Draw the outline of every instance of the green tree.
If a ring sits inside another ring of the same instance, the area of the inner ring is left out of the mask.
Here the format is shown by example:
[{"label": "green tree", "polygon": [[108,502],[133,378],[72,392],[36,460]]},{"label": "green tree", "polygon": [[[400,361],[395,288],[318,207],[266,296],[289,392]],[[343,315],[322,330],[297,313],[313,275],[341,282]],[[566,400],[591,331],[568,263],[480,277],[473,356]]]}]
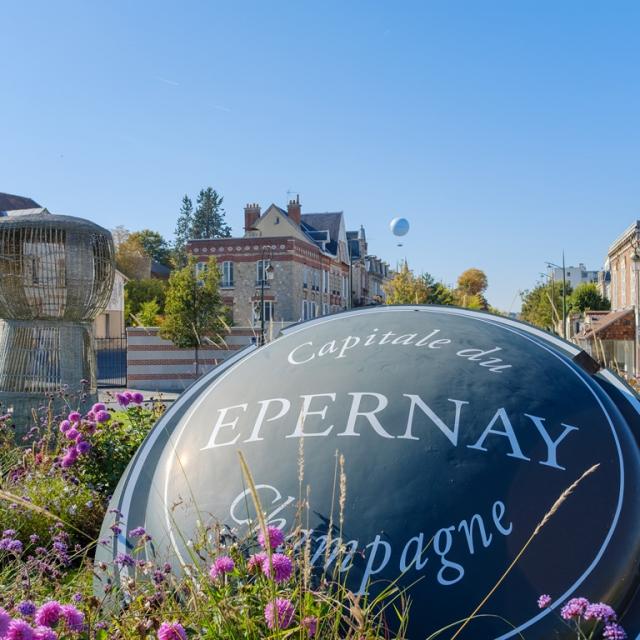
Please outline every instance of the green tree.
[{"label": "green tree", "polygon": [[132,280],[148,278],[150,274],[151,259],[147,254],[139,240],[130,232],[121,225],[112,231],[116,248],[115,255],[117,269]]},{"label": "green tree", "polygon": [[142,327],[154,327],[159,325],[159,303],[154,299],[142,303],[137,319]]},{"label": "green tree", "polygon": [[415,276],[412,270],[409,268],[406,260],[402,265],[400,269],[389,282],[384,285],[384,289],[386,294],[386,305],[413,304],[422,304],[426,303],[428,296],[428,288],[424,278],[425,277]]},{"label": "green tree", "polygon": [[222,303],[219,291],[220,274],[215,257],[210,257],[203,270],[197,273],[197,260],[190,256],[185,267],[175,270],[170,276],[165,303],[165,316],[161,326],[160,336],[171,341],[180,348],[193,348],[195,352],[195,367],[196,377],[199,373],[198,360],[199,348],[207,337],[215,343],[224,342],[224,336],[228,331],[228,326],[225,320],[226,309]]},{"label": "green tree", "polygon": [[[557,327],[562,325],[562,282],[551,282],[546,284],[540,283],[533,289],[522,293],[522,305],[521,316],[524,320],[549,331],[556,331]],[[569,302],[570,288],[567,284],[567,307]]]},{"label": "green tree", "polygon": [[153,278],[146,278],[139,280],[131,280],[125,284],[125,320],[127,324],[142,325],[139,317],[143,304],[155,300],[158,306],[157,316],[164,314],[164,308],[167,285],[166,281]]},{"label": "green tree", "polygon": [[600,294],[595,283],[581,283],[574,289],[569,298],[568,303],[569,309],[574,312],[583,312],[589,310],[606,310],[610,309],[610,302]]},{"label": "green tree", "polygon": [[174,244],[173,257],[174,265],[178,267],[183,267],[186,262],[186,244],[190,237],[191,229],[193,221],[193,203],[187,194],[183,198],[181,208],[177,220],[174,234],[175,238]]},{"label": "green tree", "polygon": [[443,305],[452,305],[455,303],[453,291],[451,289],[441,282],[436,282],[431,274],[427,272],[421,276],[427,289],[426,304]]},{"label": "green tree", "polygon": [[467,308],[482,310],[487,310],[489,306],[484,294],[488,286],[488,280],[486,275],[482,270],[475,268],[471,268],[466,270],[458,277],[457,286],[454,296],[457,305]]},{"label": "green tree", "polygon": [[168,243],[162,235],[156,231],[147,229],[130,233],[129,239],[136,241],[147,255],[154,260],[166,266],[171,266],[171,251]]},{"label": "green tree", "polygon": [[225,223],[225,213],[222,207],[223,199],[211,186],[201,190],[197,199],[197,206],[192,221],[190,238],[195,239],[199,239],[222,238],[231,237],[231,227]]}]

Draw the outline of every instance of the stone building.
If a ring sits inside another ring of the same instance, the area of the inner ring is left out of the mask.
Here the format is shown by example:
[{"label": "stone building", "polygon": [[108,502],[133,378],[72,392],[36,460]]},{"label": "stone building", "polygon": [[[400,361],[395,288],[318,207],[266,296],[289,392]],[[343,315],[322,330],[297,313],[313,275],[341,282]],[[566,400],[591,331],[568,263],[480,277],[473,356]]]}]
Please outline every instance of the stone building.
[{"label": "stone building", "polygon": [[[211,255],[216,257],[221,273],[221,291],[224,302],[231,310],[233,324],[237,326],[256,326],[260,324],[260,301],[264,279],[264,317],[266,322],[290,323],[332,313],[348,307],[349,260],[344,216],[342,212],[302,214],[300,202],[296,199],[289,202],[286,211],[272,203],[263,214],[259,205],[251,203],[245,207],[245,232],[242,237],[198,240],[189,240],[188,251],[198,258],[199,263],[205,263]],[[271,277],[266,279],[271,266]]]},{"label": "stone building", "polygon": [[216,257],[221,274],[221,291],[224,302],[230,308],[233,325],[237,327],[259,327],[261,318],[260,303],[264,283],[264,319],[276,327],[333,313],[355,306],[374,302],[374,297],[370,292],[368,270],[373,269],[375,273],[372,279],[376,291],[380,289],[378,281],[388,276],[388,267],[382,268],[382,262],[367,255],[367,247],[364,229],[347,233],[343,212],[303,213],[297,197],[289,202],[286,210],[272,203],[263,213],[259,204],[247,204],[244,213],[244,235],[240,237],[188,241],[188,252],[198,258],[198,263],[204,265],[210,256]]},{"label": "stone building", "polygon": [[348,231],[347,235],[351,265],[352,297],[354,307],[371,305],[384,303],[386,295],[382,286],[390,280],[390,269],[388,264],[376,256],[368,253],[368,246],[365,229],[362,225],[358,231]]},{"label": "stone building", "polygon": [[602,294],[608,295],[611,305],[611,312],[586,312],[583,330],[575,337],[579,344],[604,366],[610,367],[629,378],[638,377],[640,358],[637,332],[640,297],[640,220],[630,225],[609,247],[605,268],[599,277],[599,288]]}]

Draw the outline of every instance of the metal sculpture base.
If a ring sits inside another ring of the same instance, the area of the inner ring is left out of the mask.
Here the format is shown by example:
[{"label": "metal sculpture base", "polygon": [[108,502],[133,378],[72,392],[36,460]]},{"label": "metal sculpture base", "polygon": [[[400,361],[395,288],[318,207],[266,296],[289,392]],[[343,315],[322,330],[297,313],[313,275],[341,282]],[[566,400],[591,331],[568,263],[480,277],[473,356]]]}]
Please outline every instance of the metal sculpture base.
[{"label": "metal sculpture base", "polygon": [[23,433],[33,425],[32,410],[47,406],[49,400],[53,399],[54,411],[61,411],[66,407],[62,393],[78,391],[82,382],[89,398],[96,398],[96,371],[95,354],[92,348],[92,330],[90,322],[0,320],[0,400],[2,413],[12,412],[15,425],[18,433]]}]

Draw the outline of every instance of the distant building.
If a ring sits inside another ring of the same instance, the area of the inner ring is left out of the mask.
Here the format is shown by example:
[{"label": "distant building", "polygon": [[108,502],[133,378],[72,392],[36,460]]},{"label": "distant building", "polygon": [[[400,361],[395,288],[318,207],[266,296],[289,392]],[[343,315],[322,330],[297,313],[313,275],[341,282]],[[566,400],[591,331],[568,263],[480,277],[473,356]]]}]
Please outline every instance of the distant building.
[{"label": "distant building", "polygon": [[357,307],[384,303],[386,295],[382,286],[390,280],[390,272],[389,265],[376,256],[369,254],[365,230],[362,225],[358,231],[348,231],[347,235],[351,268],[352,296],[352,306]]},{"label": "distant building", "polygon": [[[598,270],[587,270],[586,266],[581,262],[577,267],[573,266],[565,266],[566,281],[570,285],[571,289],[575,289],[579,284],[586,283],[598,283]],[[558,282],[562,282],[563,278],[563,269],[560,267],[550,267],[548,271],[550,278]]]},{"label": "distant building", "polygon": [[[10,212],[21,212],[23,216],[26,210],[41,210],[42,208],[39,204],[30,198],[6,193],[0,192],[0,216],[6,215]],[[35,211],[36,214],[39,211]]]},{"label": "distant building", "polygon": [[637,331],[638,317],[638,305],[640,301],[640,261],[634,260],[640,248],[640,219],[628,227],[609,247],[604,269],[599,273],[598,284],[599,291],[608,297],[611,303],[611,312],[586,312],[584,325],[576,337],[577,342],[598,361],[628,377],[636,377],[640,374]]},{"label": "distant building", "polygon": [[123,274],[116,269],[111,296],[104,311],[98,315],[94,323],[94,336],[99,339],[112,338],[122,338],[125,334],[125,316],[124,311],[125,305],[124,288],[129,279]]},{"label": "distant building", "polygon": [[[367,247],[364,231],[347,233],[344,212],[308,213],[303,215],[299,198],[289,202],[286,210],[272,203],[263,214],[258,204],[248,204],[244,210],[245,234],[241,237],[189,241],[187,249],[203,266],[211,255],[216,257],[221,273],[221,290],[224,302],[231,309],[233,326],[256,327],[260,325],[262,312],[266,322],[287,324],[326,315],[361,304],[370,304],[373,298],[369,290],[368,269],[374,260],[367,261]],[[376,291],[383,274],[375,274]],[[264,285],[264,307],[261,312],[260,303]]]}]

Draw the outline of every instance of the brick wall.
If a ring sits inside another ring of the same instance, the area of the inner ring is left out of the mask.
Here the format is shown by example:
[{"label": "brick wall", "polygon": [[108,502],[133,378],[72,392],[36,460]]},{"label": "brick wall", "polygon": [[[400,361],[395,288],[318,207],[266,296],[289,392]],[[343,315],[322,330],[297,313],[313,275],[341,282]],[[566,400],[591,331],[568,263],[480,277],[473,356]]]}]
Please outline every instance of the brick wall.
[{"label": "brick wall", "polygon": [[[181,392],[196,379],[195,366],[195,350],[179,349],[169,341],[160,338],[158,328],[127,328],[127,384],[129,388],[144,390]],[[198,362],[199,375],[203,374],[250,344],[255,334],[251,328],[243,327],[234,327],[231,333],[226,339],[226,345],[221,348],[210,346],[205,346],[199,349]]]}]

